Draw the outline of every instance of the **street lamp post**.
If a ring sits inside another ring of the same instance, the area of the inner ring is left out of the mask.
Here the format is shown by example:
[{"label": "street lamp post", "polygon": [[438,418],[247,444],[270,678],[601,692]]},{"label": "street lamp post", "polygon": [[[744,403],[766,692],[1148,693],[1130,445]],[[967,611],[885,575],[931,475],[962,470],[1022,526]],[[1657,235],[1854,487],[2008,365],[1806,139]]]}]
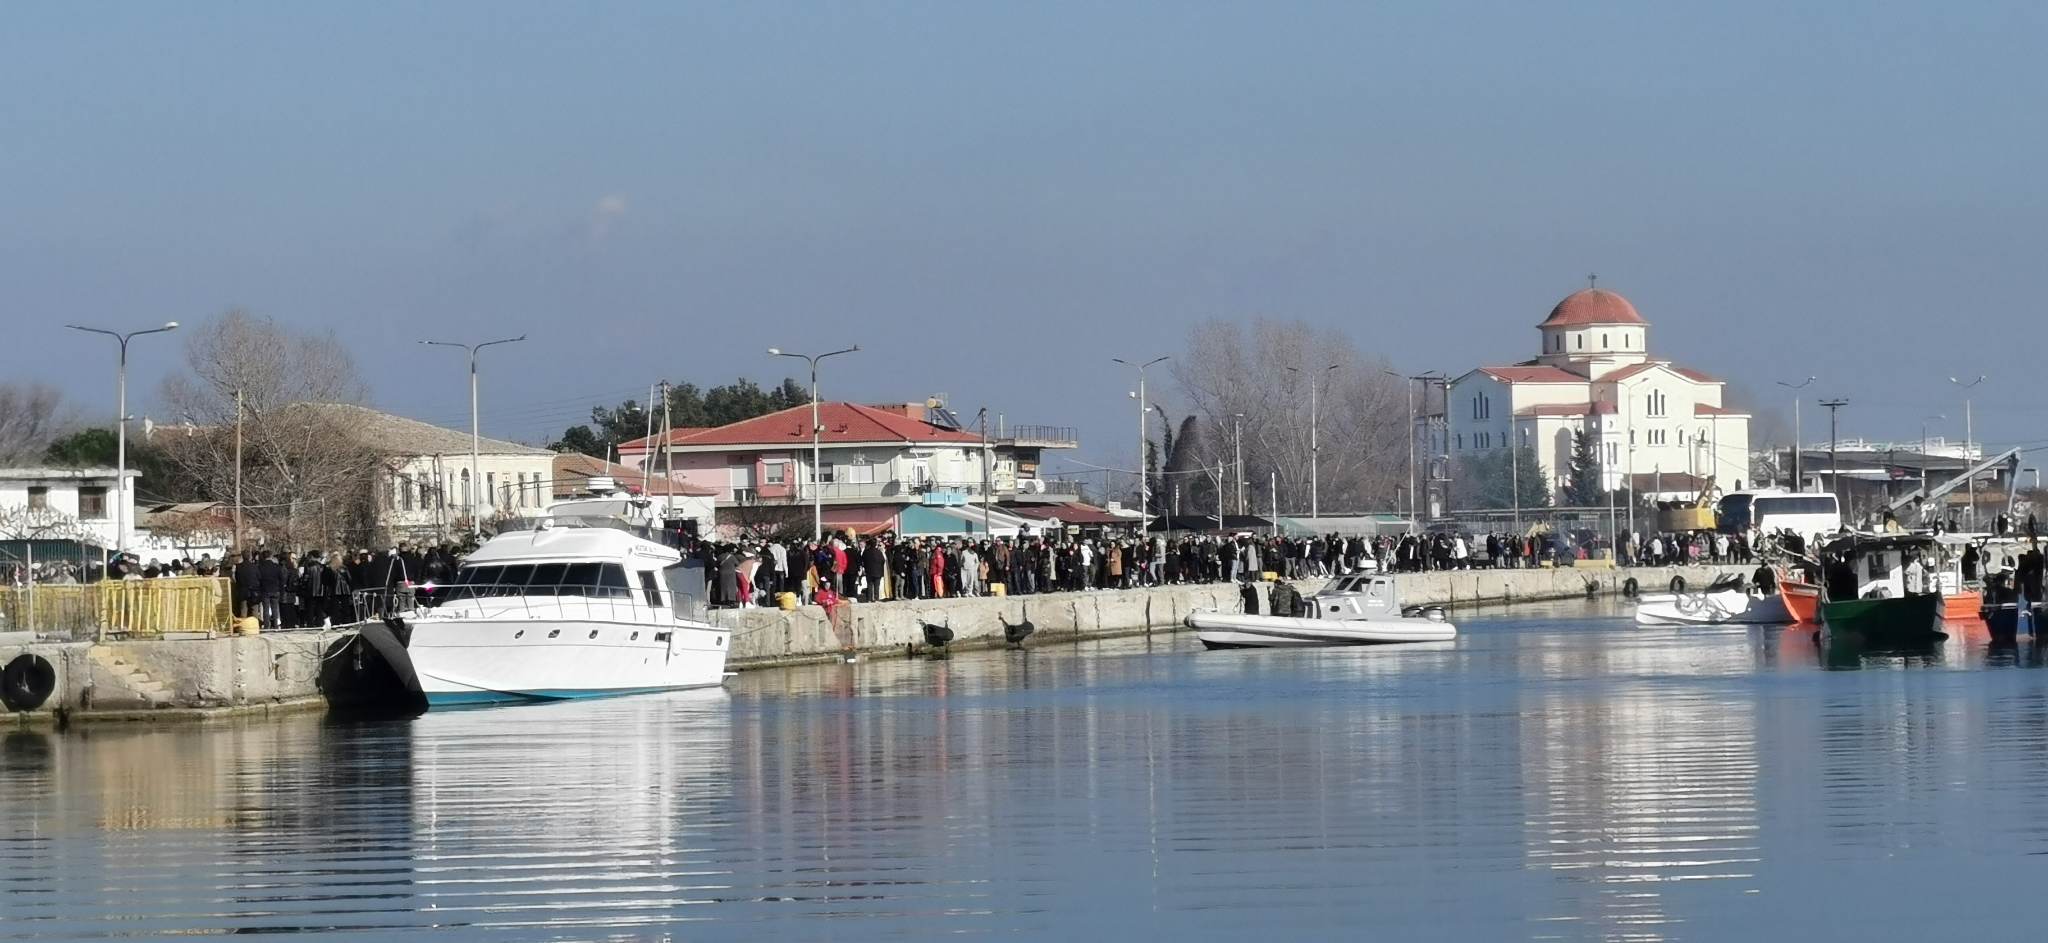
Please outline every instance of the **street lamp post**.
[{"label": "street lamp post", "polygon": [[818,362],[830,357],[860,351],[860,346],[856,344],[850,347],[815,355],[787,352],[779,348],[768,348],[767,353],[773,356],[790,357],[807,361],[810,370],[811,414],[811,437],[813,453],[810,471],[810,480],[814,517],[814,543],[822,543],[822,493],[820,489],[819,468],[821,457],[821,434]]},{"label": "street lamp post", "polygon": [[[126,474],[125,451],[125,429],[128,418],[125,403],[126,380],[125,375],[129,341],[136,337],[148,334],[169,332],[178,328],[178,321],[168,321],[160,327],[124,333],[106,329],[74,325],[66,325],[72,329],[109,336],[116,339],[118,346],[117,377],[117,475],[115,491],[115,523],[117,551],[125,555],[128,548],[128,532],[133,523],[128,518],[129,489]],[[102,575],[106,571],[105,548],[102,544]]]},{"label": "street lamp post", "polygon": [[[1311,520],[1319,520],[1319,485],[1318,386],[1321,379],[1339,368],[1339,364],[1332,364],[1325,367],[1321,373],[1310,375],[1311,413],[1310,422],[1311,472]],[[1289,371],[1298,375],[1303,372],[1298,368],[1288,367]]]},{"label": "street lamp post", "polygon": [[[1972,401],[1968,391],[1985,381],[1986,376],[1980,375],[1972,381],[1965,383],[1954,377],[1950,377],[1951,383],[1961,387],[1965,392],[1966,422],[1966,440],[1964,446],[1964,463],[1967,469],[1975,464]],[[1966,484],[1968,491],[1970,528],[1973,533],[1977,530],[1977,503],[1975,493],[1975,474],[1971,474]]]},{"label": "street lamp post", "polygon": [[473,537],[481,537],[481,502],[484,488],[480,468],[480,440],[478,394],[478,352],[485,347],[525,341],[526,335],[500,339],[471,344],[428,340],[419,341],[422,345],[451,347],[465,350],[468,354],[472,437],[471,474],[469,501]]},{"label": "street lamp post", "polygon": [[[1140,483],[1139,490],[1139,501],[1141,513],[1141,535],[1149,535],[1150,522],[1149,503],[1149,482],[1145,471],[1146,419],[1147,414],[1145,369],[1171,358],[1167,356],[1159,356],[1141,364],[1120,358],[1112,358],[1112,362],[1134,367],[1138,377],[1137,399],[1138,403],[1138,424],[1139,434],[1137,460],[1137,470]],[[1166,456],[1161,456],[1162,469]]]},{"label": "street lamp post", "polygon": [[[1803,447],[1800,428],[1800,398],[1795,391],[1794,397],[1794,410],[1795,428],[1792,455],[1793,489],[1795,493],[1803,491],[1802,459]],[[1796,384],[1783,381],[1775,381],[1779,386],[1796,391],[1803,389],[1815,382],[1816,377],[1810,376]]]}]

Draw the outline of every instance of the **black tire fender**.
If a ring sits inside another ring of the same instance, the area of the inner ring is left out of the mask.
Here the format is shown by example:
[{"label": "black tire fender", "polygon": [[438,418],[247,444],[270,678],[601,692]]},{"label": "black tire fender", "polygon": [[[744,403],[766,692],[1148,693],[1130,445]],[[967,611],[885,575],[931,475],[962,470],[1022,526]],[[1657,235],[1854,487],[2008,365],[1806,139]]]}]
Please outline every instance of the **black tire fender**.
[{"label": "black tire fender", "polygon": [[54,666],[39,655],[24,653],[9,662],[4,669],[0,669],[0,700],[11,710],[19,712],[32,711],[42,706],[55,691],[57,676]]},{"label": "black tire fender", "polygon": [[1634,577],[1628,577],[1623,581],[1622,588],[1622,592],[1624,596],[1632,598],[1638,596],[1640,592],[1640,586],[1638,580]]},{"label": "black tire fender", "polygon": [[1685,592],[1688,584],[1682,575],[1674,575],[1669,584],[1669,591],[1675,594],[1680,594]]}]

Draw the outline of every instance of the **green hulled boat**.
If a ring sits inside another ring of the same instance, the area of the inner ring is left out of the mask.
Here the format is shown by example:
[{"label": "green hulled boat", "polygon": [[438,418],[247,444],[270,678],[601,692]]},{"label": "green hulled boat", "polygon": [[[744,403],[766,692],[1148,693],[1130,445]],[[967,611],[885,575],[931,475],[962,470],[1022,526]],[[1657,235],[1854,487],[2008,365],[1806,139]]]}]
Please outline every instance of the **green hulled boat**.
[{"label": "green hulled boat", "polygon": [[1941,625],[1942,598],[1938,593],[1887,598],[1873,598],[1823,602],[1820,607],[1821,620],[1831,633],[1852,633],[1861,637],[1867,645],[1890,646],[1909,646],[1946,638]]}]

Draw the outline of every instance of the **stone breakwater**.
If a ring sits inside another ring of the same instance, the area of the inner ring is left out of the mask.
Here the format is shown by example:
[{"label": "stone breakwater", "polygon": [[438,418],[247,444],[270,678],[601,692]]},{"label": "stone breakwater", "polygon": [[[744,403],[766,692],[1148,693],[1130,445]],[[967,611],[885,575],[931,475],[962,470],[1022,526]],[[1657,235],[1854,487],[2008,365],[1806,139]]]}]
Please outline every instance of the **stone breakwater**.
[{"label": "stone breakwater", "polygon": [[[1177,630],[1189,612],[1199,609],[1239,609],[1238,587],[1231,584],[1199,584],[1038,595],[854,604],[850,621],[855,649],[869,655],[903,654],[924,642],[924,625],[935,624],[952,629],[958,649],[1002,645],[1004,624],[1032,623],[1033,641],[1074,640]],[[1700,589],[1722,574],[1751,572],[1748,566],[1474,570],[1403,574],[1397,578],[1403,605],[1458,605],[1569,598],[1622,593],[1628,579],[1634,579],[1642,592],[1665,592],[1675,576]],[[733,630],[728,667],[741,670],[839,658],[840,642],[820,608],[808,606],[789,612],[773,609],[720,610],[712,620]],[[1297,581],[1303,593],[1313,592],[1323,580]]]},{"label": "stone breakwater", "polygon": [[[43,656],[56,669],[57,687],[47,702],[32,713],[0,714],[0,726],[82,721],[189,719],[324,707],[318,681],[323,654],[352,633],[344,630],[235,637],[91,643],[34,642],[24,632],[0,637],[0,665],[27,651]],[[1004,622],[1033,624],[1032,644],[1177,630],[1190,610],[1239,608],[1238,587],[1226,583],[1008,597],[854,604],[850,621],[856,649],[869,656],[901,655],[924,642],[924,624],[944,625],[954,631],[956,648],[1001,646]],[[1566,598],[1619,593],[1631,577],[1644,592],[1664,591],[1675,575],[1697,589],[1724,573],[1747,573],[1749,567],[1479,570],[1400,575],[1399,590],[1403,604],[1458,605]],[[733,630],[729,666],[737,671],[839,658],[841,644],[821,609],[807,606],[792,612],[770,609],[720,610],[712,620]],[[1322,581],[1300,581],[1298,587],[1311,593]]]}]

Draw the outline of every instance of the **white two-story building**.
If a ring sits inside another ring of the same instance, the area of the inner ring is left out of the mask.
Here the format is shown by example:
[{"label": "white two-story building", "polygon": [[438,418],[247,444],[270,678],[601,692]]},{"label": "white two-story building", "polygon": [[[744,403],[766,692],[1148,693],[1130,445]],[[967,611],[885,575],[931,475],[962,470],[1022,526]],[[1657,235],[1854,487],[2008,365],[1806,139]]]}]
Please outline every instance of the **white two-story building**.
[{"label": "white two-story building", "polygon": [[1593,436],[1604,490],[1628,486],[1644,497],[1683,498],[1697,493],[1709,478],[1726,491],[1748,484],[1749,415],[1724,407],[1723,380],[1651,355],[1647,341],[1648,323],[1621,294],[1590,287],[1564,298],[1539,325],[1542,349],[1536,358],[1510,365],[1479,367],[1450,381],[1445,406],[1451,458],[1518,445],[1529,446],[1559,502],[1569,480],[1576,433]]},{"label": "white two-story building", "polygon": [[[127,488],[116,488],[117,472],[115,468],[38,468],[0,469],[0,539],[78,541],[106,549],[135,544],[134,486],[139,474],[134,470],[127,471]],[[122,540],[123,530],[129,538]]]}]

